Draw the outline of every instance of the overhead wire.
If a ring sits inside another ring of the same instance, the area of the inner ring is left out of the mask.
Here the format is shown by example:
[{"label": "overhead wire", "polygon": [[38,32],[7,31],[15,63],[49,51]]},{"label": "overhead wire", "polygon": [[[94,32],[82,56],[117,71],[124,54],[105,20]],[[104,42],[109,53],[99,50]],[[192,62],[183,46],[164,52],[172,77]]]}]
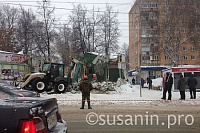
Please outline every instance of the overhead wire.
[{"label": "overhead wire", "polygon": [[[7,3],[7,1],[2,3],[5,3],[3,4],[18,6],[25,6],[38,8],[42,6],[36,5],[31,5],[25,4],[15,3],[11,2],[13,3]],[[65,10],[74,11],[75,9],[64,8],[58,7],[48,7],[51,8],[63,10]],[[86,11],[99,12],[97,13],[102,12],[106,12],[104,11],[100,10],[102,11],[98,10],[83,10],[81,11]],[[130,13],[123,12],[119,12],[111,11],[113,12],[109,12],[111,13],[126,14],[128,15]],[[121,22],[124,23],[130,23],[128,22]],[[64,20],[58,20],[61,21],[66,21]],[[1,3],[3,2],[1,1],[0,1]],[[31,2],[30,0],[29,2]],[[117,4],[116,2],[115,4]],[[120,21],[119,23],[121,23]]]},{"label": "overhead wire", "polygon": [[[22,6],[36,7],[42,7],[38,5],[30,5],[26,4],[14,3],[9,3],[0,1],[2,3],[9,5]],[[51,8],[63,10],[67,10],[74,11],[75,9],[64,8],[60,7],[53,7],[49,6],[48,8]],[[79,10],[82,11],[87,11],[100,12],[104,12],[106,11],[98,10]],[[111,11],[110,13],[126,14],[130,14],[126,12],[121,12]],[[130,13],[133,14],[139,14],[137,13]]]},{"label": "overhead wire", "polygon": [[[64,1],[59,1],[55,0],[57,1],[48,1],[51,3],[64,3],[68,4],[66,3],[71,4],[87,4],[85,5],[89,4],[90,6],[90,4],[95,5],[104,5],[108,4],[113,5],[130,5],[131,3],[130,2],[124,3],[119,3],[105,2],[81,2],[80,1],[78,2],[79,1],[75,2],[66,1],[68,2]],[[0,1],[1,2],[2,2],[17,3],[15,2],[19,3],[33,3],[44,2],[42,1],[21,1],[23,0],[19,1],[12,1],[6,0],[8,1]]]}]

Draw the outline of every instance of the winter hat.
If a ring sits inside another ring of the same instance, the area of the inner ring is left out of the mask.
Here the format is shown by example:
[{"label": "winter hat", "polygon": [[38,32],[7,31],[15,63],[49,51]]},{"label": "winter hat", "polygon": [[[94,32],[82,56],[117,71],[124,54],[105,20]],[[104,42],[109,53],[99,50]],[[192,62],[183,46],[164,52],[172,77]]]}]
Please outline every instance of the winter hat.
[{"label": "winter hat", "polygon": [[86,75],[85,74],[84,79],[88,79],[88,76]]}]

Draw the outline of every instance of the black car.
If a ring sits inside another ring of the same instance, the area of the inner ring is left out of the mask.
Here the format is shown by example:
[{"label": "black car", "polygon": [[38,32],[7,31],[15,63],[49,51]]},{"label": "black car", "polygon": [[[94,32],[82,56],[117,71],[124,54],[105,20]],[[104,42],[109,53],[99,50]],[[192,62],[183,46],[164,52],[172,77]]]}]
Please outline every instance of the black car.
[{"label": "black car", "polygon": [[0,133],[66,133],[67,131],[67,126],[66,122],[62,119],[58,109],[57,100],[54,98],[29,97],[14,97],[8,93],[1,91],[0,94]]},{"label": "black car", "polygon": [[39,93],[34,91],[23,90],[13,86],[7,83],[0,82],[0,93],[1,91],[5,92],[14,97],[40,97]]}]

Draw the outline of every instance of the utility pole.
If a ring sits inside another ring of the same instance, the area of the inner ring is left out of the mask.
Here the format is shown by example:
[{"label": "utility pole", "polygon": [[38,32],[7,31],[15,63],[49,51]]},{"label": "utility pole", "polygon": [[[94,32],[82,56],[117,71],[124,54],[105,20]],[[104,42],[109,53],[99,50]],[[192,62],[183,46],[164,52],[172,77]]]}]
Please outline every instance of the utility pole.
[{"label": "utility pole", "polygon": [[140,97],[142,97],[142,93],[141,82],[141,53],[139,56],[139,74],[140,86]]},{"label": "utility pole", "polygon": [[92,34],[93,39],[92,37],[93,43],[93,51],[92,49],[93,53],[95,50],[94,46],[95,48],[94,43],[94,31],[95,23],[94,18],[95,20],[94,15],[94,5],[93,8],[93,28],[92,31],[93,29]]}]

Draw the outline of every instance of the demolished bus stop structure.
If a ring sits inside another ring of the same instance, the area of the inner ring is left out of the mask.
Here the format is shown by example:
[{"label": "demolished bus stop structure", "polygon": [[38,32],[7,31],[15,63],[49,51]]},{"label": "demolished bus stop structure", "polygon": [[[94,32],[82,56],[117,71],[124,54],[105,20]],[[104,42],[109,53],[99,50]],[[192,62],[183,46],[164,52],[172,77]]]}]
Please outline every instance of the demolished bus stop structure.
[{"label": "demolished bus stop structure", "polygon": [[122,59],[120,61],[119,57],[122,58],[117,53],[113,59],[113,55],[111,59],[109,56],[109,59],[104,56],[91,52],[87,52],[89,53],[84,53],[83,57],[79,56],[74,60],[75,64],[72,74],[73,80],[71,81],[76,82],[84,76],[82,75],[88,75],[90,81],[91,80],[97,80],[98,82],[107,81],[116,82],[118,79],[119,78],[125,79],[124,73],[126,68],[122,67]]}]

